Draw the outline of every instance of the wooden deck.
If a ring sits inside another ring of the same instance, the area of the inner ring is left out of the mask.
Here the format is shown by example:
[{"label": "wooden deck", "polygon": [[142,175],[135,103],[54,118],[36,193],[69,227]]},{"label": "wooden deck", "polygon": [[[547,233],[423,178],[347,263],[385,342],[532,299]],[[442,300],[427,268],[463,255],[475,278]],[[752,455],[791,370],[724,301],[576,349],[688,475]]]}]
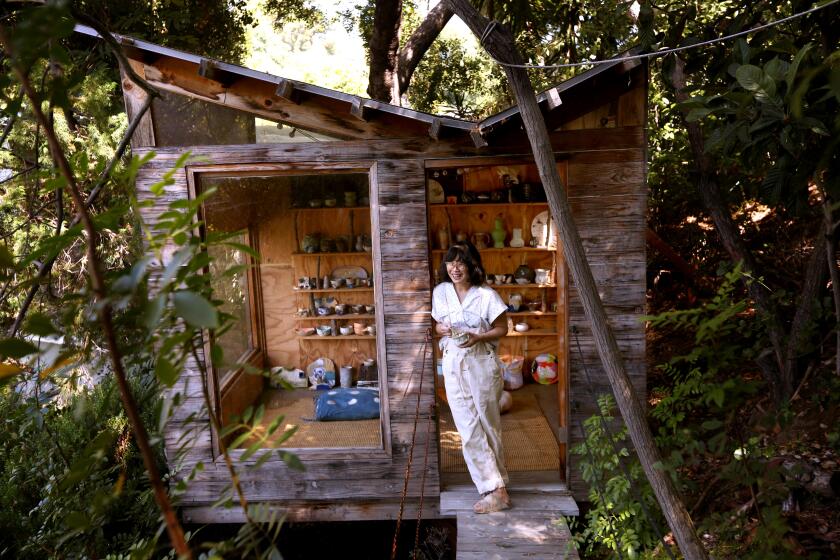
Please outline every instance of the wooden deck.
[{"label": "wooden deck", "polygon": [[473,513],[472,506],[478,498],[475,488],[471,483],[451,484],[441,491],[441,515],[455,515],[457,519],[457,560],[502,560],[529,559],[552,560],[558,559],[577,560],[579,556],[571,541],[570,531],[561,516],[566,515],[575,516],[579,514],[577,505],[563,483],[546,483],[530,484],[513,482],[507,487],[514,507],[509,510],[480,516]]}]

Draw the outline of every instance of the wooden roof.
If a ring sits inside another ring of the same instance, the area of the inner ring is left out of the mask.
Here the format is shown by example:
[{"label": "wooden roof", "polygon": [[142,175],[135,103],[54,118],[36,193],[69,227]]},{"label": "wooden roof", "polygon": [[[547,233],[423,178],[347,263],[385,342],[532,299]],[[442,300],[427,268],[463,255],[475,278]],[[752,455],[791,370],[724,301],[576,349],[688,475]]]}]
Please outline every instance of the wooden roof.
[{"label": "wooden roof", "polygon": [[[494,143],[522,125],[518,106],[514,106],[478,122],[431,114],[365,98],[219,61],[126,36],[114,34],[135,68],[153,87],[253,114],[258,117],[347,140],[424,137],[453,140],[472,138],[473,143],[479,147]],[[537,95],[538,101],[550,128],[556,128],[556,123],[571,119],[591,109],[596,102],[602,104],[613,100],[621,91],[604,85],[623,85],[622,89],[631,87],[632,80],[617,80],[643,64],[639,60],[617,61],[598,66]],[[100,37],[93,28],[76,24],[75,31],[89,36]]]}]

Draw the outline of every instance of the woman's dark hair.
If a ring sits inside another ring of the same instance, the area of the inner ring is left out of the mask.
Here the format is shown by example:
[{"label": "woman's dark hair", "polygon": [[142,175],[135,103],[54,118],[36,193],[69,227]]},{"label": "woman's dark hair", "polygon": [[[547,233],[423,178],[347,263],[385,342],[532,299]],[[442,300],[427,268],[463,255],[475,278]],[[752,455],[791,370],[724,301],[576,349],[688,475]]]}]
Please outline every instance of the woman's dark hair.
[{"label": "woman's dark hair", "polygon": [[439,270],[440,281],[451,282],[446,266],[447,262],[459,261],[465,263],[467,268],[469,281],[472,286],[479,286],[485,283],[485,273],[479,252],[471,242],[467,241],[458,241],[452,245],[442,259]]}]

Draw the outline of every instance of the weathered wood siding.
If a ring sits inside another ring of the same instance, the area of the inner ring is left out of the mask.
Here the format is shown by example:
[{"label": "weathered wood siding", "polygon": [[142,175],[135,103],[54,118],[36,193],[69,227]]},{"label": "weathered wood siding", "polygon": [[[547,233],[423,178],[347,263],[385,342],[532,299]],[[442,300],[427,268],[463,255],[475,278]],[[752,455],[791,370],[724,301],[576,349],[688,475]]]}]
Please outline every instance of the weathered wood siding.
[{"label": "weathered wood siding", "polygon": [[[347,162],[348,168],[363,159],[370,168],[374,254],[381,254],[381,266],[375,269],[380,375],[387,373],[388,398],[385,405],[384,437],[390,448],[377,451],[323,450],[300,455],[307,469],[302,473],[287,468],[282,461],[272,459],[257,470],[239,469],[245,494],[251,501],[311,502],[314,508],[325,502],[365,503],[388,502],[394,510],[401,494],[411,444],[418,390],[423,382],[411,480],[406,494],[415,500],[421,495],[421,478],[427,435],[437,438],[432,408],[434,401],[434,367],[430,357],[421,370],[424,334],[429,326],[430,294],[423,161],[412,151],[413,158],[387,158],[371,164],[371,155],[381,156],[385,150],[372,150],[368,144],[333,143],[278,146],[211,146],[190,148],[203,170],[223,169],[233,176],[236,165],[278,163],[304,172],[311,167],[324,167],[323,162]],[[217,500],[230,482],[223,460],[214,456],[206,413],[202,413],[201,380],[196,364],[190,364],[174,391],[185,394],[184,404],[175,413],[165,432],[168,457],[173,457],[187,432],[196,436],[181,467],[182,477],[200,460],[205,464],[180,499],[183,506],[205,506]],[[188,197],[187,171],[176,172],[174,184],[167,187],[164,195],[154,198],[149,189],[171,166],[183,149],[159,148],[157,157],[140,171],[136,184],[140,200],[153,198],[156,204],[145,210],[144,220],[152,225],[169,202]],[[422,493],[435,505],[439,490],[437,445],[434,439],[429,444],[428,468]]]}]

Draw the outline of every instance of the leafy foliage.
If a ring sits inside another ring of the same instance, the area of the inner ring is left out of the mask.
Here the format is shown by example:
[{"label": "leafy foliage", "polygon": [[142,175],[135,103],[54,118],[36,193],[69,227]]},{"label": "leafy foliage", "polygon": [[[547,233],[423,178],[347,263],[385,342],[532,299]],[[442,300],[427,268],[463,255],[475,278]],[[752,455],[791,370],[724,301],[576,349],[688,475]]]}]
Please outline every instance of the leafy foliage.
[{"label": "leafy foliage", "polygon": [[[157,509],[144,475],[145,469],[132,438],[114,379],[107,376],[98,386],[75,393],[62,407],[54,400],[60,385],[39,381],[37,372],[33,381],[40,389],[22,393],[7,388],[0,393],[0,415],[3,425],[0,431],[0,531],[3,535],[0,557],[17,558],[49,558],[98,557],[128,550],[134,543],[143,542],[136,552],[146,558],[156,549]],[[132,372],[132,384],[147,425],[154,426],[160,409],[159,389],[148,364],[139,364]],[[166,465],[161,453],[156,458],[162,468]],[[72,377],[60,382],[72,384]]]},{"label": "leafy foliage", "polygon": [[[572,448],[572,452],[580,457],[581,476],[589,485],[589,500],[591,506],[585,515],[586,523],[575,539],[591,553],[602,548],[614,551],[622,557],[637,558],[643,551],[655,549],[658,539],[645,514],[645,509],[657,516],[655,522],[662,526],[663,522],[656,506],[652,491],[637,459],[627,448],[628,427],[616,425],[614,413],[615,401],[611,395],[601,395],[598,399],[599,413],[587,419],[583,425],[585,440]],[[570,523],[574,527],[580,521],[572,519]],[[644,500],[644,505],[637,500]]]}]

